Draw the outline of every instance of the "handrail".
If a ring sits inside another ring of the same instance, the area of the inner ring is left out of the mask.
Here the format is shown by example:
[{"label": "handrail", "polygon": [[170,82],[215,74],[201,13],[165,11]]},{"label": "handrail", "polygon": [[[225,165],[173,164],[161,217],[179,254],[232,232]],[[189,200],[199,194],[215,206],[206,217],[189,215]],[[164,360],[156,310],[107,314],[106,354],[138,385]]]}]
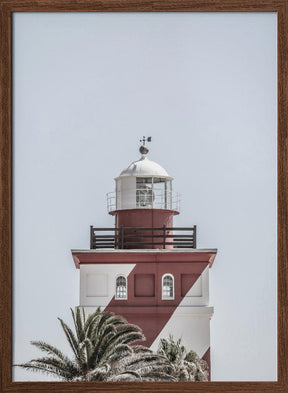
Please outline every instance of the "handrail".
[{"label": "handrail", "polygon": [[[155,248],[155,246],[162,246],[157,248],[166,248],[166,246],[173,246],[173,248],[196,248],[196,226],[190,227],[159,227],[155,228],[151,227],[130,227],[108,228],[96,228],[90,225],[90,249],[109,248],[114,249],[137,248],[147,248],[147,246],[154,246],[150,248]],[[187,233],[174,234],[175,231],[179,231]],[[101,232],[111,232],[108,234],[101,234]]]},{"label": "handrail", "polygon": [[[167,191],[155,189],[155,193],[153,190],[153,197],[151,200],[151,204],[146,205],[142,207],[136,200],[136,194],[138,189],[134,190],[135,194],[135,201],[130,204],[132,205],[128,208],[147,208],[147,207],[155,209],[166,209],[171,210],[180,211],[180,201],[181,203],[180,194],[177,192],[172,190],[172,191],[167,190]],[[118,209],[117,195],[121,195],[120,191],[117,192],[113,191],[106,194],[107,208],[108,212],[114,211]]]}]

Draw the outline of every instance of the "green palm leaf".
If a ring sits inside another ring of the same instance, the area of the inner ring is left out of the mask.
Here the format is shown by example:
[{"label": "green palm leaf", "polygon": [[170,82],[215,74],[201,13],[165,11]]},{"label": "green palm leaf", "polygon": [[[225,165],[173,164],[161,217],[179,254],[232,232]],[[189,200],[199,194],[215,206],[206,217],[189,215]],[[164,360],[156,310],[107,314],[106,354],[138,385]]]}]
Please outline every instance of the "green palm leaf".
[{"label": "green palm leaf", "polygon": [[27,370],[31,370],[35,372],[41,372],[45,374],[50,375],[52,374],[58,377],[67,381],[70,381],[69,376],[66,375],[66,373],[62,373],[60,369],[59,371],[57,368],[47,365],[35,362],[29,362],[23,364],[17,365],[15,366],[19,366]]},{"label": "green palm leaf", "polygon": [[[83,324],[82,319],[80,308],[76,308],[76,314],[71,308],[72,318],[73,316],[74,325],[77,337],[80,342],[84,340],[85,338],[85,333]],[[83,309],[84,317],[85,319],[85,314]]]},{"label": "green palm leaf", "polygon": [[59,359],[66,360],[68,359],[60,350],[53,346],[42,341],[31,341],[31,344],[35,346],[40,349],[40,350],[49,354],[57,356]]},{"label": "green palm leaf", "polygon": [[120,374],[110,376],[107,380],[107,381],[112,382],[116,382],[133,381],[138,381],[143,379],[141,377],[137,372],[133,371],[127,371]]},{"label": "green palm leaf", "polygon": [[182,381],[208,381],[208,365],[204,360],[200,359],[198,355],[193,351],[187,352],[186,348],[182,344],[181,339],[179,339],[176,342],[171,334],[167,339],[161,339],[159,344],[158,353],[167,358],[172,366],[171,373],[177,380]]},{"label": "green palm leaf", "polygon": [[21,363],[21,367],[28,369],[30,368],[38,370],[42,370],[47,373],[52,373],[67,380],[71,380],[75,374],[79,374],[79,371],[76,366],[72,367],[68,367],[64,362],[59,361],[59,359],[52,357],[45,357],[47,358],[32,359],[30,362],[22,364]]},{"label": "green palm leaf", "polygon": [[79,360],[79,355],[78,342],[75,336],[70,328],[66,325],[62,319],[58,318],[58,319],[60,322],[65,334],[68,341],[74,353],[75,357]]}]

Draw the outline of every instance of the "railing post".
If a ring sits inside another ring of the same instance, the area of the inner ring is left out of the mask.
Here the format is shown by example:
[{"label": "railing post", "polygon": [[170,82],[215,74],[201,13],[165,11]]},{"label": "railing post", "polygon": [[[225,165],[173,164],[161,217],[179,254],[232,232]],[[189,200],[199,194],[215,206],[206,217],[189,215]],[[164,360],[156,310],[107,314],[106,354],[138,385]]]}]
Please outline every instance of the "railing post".
[{"label": "railing post", "polygon": [[121,249],[125,248],[124,247],[124,229],[122,225],[121,228],[121,233],[120,231],[121,235]]},{"label": "railing post", "polygon": [[94,226],[90,225],[90,249],[93,249],[93,236],[94,234],[93,227]]},{"label": "railing post", "polygon": [[196,235],[197,237],[196,226],[197,225],[194,225],[193,230],[193,248],[195,248],[196,250],[197,246],[197,242],[196,242],[197,240]]},{"label": "railing post", "polygon": [[164,196],[164,208],[167,209],[167,180],[165,180],[164,193],[165,193]]},{"label": "railing post", "polygon": [[118,244],[117,231],[116,225],[115,224],[114,235],[114,249],[116,249]]},{"label": "railing post", "polygon": [[163,225],[163,248],[166,249],[166,227],[167,226]]},{"label": "railing post", "polygon": [[110,212],[109,205],[109,193],[106,193],[106,200],[107,208],[108,214]]}]

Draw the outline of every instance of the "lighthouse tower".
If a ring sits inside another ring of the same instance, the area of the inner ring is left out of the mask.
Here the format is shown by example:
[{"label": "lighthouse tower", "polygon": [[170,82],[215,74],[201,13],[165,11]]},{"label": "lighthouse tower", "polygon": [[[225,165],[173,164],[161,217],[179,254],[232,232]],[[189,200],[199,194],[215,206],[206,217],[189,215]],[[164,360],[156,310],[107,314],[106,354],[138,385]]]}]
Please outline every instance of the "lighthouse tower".
[{"label": "lighthouse tower", "polygon": [[141,327],[147,340],[142,344],[157,350],[160,338],[167,338],[171,333],[175,339],[180,338],[188,350],[193,350],[210,364],[210,322],[213,312],[213,307],[209,306],[209,271],[217,253],[216,249],[196,249],[196,226],[178,228],[173,226],[173,216],[179,214],[179,196],[173,189],[173,178],[158,164],[148,158],[147,142],[152,139],[143,137],[139,160],[133,162],[115,178],[115,192],[107,194],[108,213],[115,217],[115,228],[104,228],[90,227],[90,250],[71,250],[76,268],[80,269],[80,305],[89,314],[99,306],[103,309],[124,317],[129,322]]}]

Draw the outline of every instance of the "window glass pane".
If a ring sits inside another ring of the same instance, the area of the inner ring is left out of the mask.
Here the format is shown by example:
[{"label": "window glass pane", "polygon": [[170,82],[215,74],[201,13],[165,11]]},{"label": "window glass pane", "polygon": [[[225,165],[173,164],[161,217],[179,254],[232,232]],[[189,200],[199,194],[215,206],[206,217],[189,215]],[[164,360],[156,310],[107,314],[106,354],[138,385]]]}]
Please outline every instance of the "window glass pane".
[{"label": "window glass pane", "polygon": [[165,183],[166,179],[164,178],[154,178],[153,181],[155,183]]},{"label": "window glass pane", "polygon": [[151,184],[152,182],[152,177],[147,178],[143,177],[137,177],[136,180],[136,184]]},{"label": "window glass pane", "polygon": [[167,275],[163,278],[162,294],[162,298],[173,298],[174,296],[173,279],[171,276]]},{"label": "window glass pane", "polygon": [[127,281],[125,277],[123,276],[119,276],[116,280],[116,298],[119,299],[123,298],[127,298]]},{"label": "window glass pane", "polygon": [[153,207],[153,203],[154,197],[153,191],[152,178],[136,178],[136,206],[139,207],[145,207],[149,208]]}]

